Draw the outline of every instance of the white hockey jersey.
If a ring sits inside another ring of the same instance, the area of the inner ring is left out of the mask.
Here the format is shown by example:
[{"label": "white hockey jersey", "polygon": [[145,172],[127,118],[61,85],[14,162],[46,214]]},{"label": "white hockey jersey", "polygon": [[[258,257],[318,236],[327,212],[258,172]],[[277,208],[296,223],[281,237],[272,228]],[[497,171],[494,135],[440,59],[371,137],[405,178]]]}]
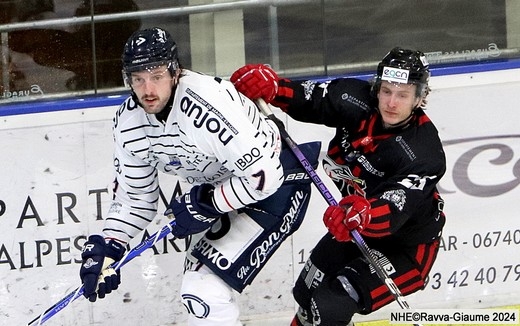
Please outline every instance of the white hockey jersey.
[{"label": "white hockey jersey", "polygon": [[266,198],[277,190],[283,180],[283,170],[279,160],[281,145],[279,132],[275,124],[261,115],[252,101],[237,92],[230,82],[184,69],[175,92],[172,109],[165,124],[161,122],[152,114],[148,114],[129,96],[115,114],[113,131],[115,143],[114,164],[116,175],[113,200],[106,219],[103,231],[105,236],[128,242],[148,225],[156,215],[159,201],[158,171],[178,175],[192,185],[210,183],[216,187],[214,193],[216,208],[222,212],[228,212]]}]

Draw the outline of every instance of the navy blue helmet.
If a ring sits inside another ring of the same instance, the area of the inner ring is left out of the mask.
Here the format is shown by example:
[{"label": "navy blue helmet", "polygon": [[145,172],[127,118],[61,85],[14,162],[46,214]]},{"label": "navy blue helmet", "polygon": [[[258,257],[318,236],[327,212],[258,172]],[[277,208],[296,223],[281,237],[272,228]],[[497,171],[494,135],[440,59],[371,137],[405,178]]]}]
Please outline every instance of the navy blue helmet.
[{"label": "navy blue helmet", "polygon": [[172,74],[179,68],[177,47],[175,42],[167,30],[156,27],[149,29],[145,29],[134,32],[129,38],[125,44],[122,56],[123,74],[126,82],[131,72],[149,70],[162,65],[166,65]]}]

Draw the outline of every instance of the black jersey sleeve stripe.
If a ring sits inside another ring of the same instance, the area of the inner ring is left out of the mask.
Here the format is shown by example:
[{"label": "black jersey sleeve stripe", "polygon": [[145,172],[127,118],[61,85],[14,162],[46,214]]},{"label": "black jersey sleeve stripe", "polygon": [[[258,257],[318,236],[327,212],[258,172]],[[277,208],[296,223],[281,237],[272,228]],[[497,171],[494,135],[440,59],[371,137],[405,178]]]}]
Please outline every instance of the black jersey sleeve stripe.
[{"label": "black jersey sleeve stripe", "polygon": [[145,211],[155,212],[158,211],[154,208],[151,208],[138,206],[131,206],[132,209],[140,210]]},{"label": "black jersey sleeve stripe", "polygon": [[143,128],[143,127],[147,127],[147,125],[139,125],[129,128],[123,129],[122,128],[121,133],[125,133],[130,132],[135,130],[139,130]]},{"label": "black jersey sleeve stripe", "polygon": [[[234,197],[242,204],[240,205],[245,206],[245,204],[241,199],[237,192],[237,190],[235,185],[233,181],[235,180],[233,179],[230,180],[230,184]],[[243,185],[241,185],[242,187],[243,189]]]},{"label": "black jersey sleeve stripe", "polygon": [[142,168],[149,167],[149,165],[148,164],[138,165],[134,165],[124,164],[125,167],[132,168],[140,169]]},{"label": "black jersey sleeve stripe", "polygon": [[156,180],[154,179],[155,180],[151,180],[148,184],[138,185],[140,186],[129,184],[129,188],[130,187],[133,189],[144,189],[148,188],[154,184]]},{"label": "black jersey sleeve stripe", "polygon": [[152,169],[150,173],[148,175],[134,176],[132,176],[127,174],[126,173],[124,177],[132,180],[136,180],[145,179],[157,174],[157,171]]},{"label": "black jersey sleeve stripe", "polygon": [[[127,225],[136,229],[140,231],[144,230],[143,229],[136,225],[125,220],[116,218],[110,218],[110,217],[106,219],[106,221],[113,220],[111,221],[115,221],[121,224]],[[121,230],[124,234],[125,232],[123,230],[119,229],[117,230]]]},{"label": "black jersey sleeve stripe", "polygon": [[127,191],[127,194],[132,197],[138,199],[142,196],[149,194],[153,194],[154,192],[158,191],[158,187],[155,187],[155,188],[148,191],[144,192],[140,190],[136,193],[129,191]]},{"label": "black jersey sleeve stripe", "polygon": [[141,141],[146,140],[146,137],[141,137],[134,139],[123,142],[123,147],[126,147],[127,144],[129,144]]},{"label": "black jersey sleeve stripe", "polygon": [[137,217],[142,220],[149,222],[150,222],[154,219],[152,218],[153,219],[146,218],[146,217],[136,213],[137,212],[130,212],[130,215]]},{"label": "black jersey sleeve stripe", "polygon": [[144,199],[137,196],[132,196],[134,197],[129,197],[132,199],[136,201],[141,203],[145,203],[150,205],[154,205],[158,202],[159,198],[159,196],[152,200],[144,200]]},{"label": "black jersey sleeve stripe", "polygon": [[[244,191],[251,199],[256,201],[258,199],[248,191],[249,187],[248,186],[244,184],[244,180],[242,178],[238,178],[238,179],[240,182],[240,184]],[[236,197],[239,198],[239,196]],[[242,204],[242,201],[241,202]]]}]

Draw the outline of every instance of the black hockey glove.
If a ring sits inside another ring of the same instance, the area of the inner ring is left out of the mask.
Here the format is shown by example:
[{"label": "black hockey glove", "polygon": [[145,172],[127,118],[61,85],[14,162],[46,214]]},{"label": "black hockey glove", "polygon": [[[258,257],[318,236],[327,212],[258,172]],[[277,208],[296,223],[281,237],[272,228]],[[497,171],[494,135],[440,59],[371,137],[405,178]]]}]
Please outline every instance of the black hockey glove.
[{"label": "black hockey glove", "polygon": [[203,185],[193,187],[190,192],[183,195],[173,200],[164,214],[169,215],[173,214],[176,224],[171,233],[178,238],[184,238],[190,235],[198,233],[208,229],[224,214],[216,210],[212,202],[214,187],[209,184],[201,184]]},{"label": "black hockey glove", "polygon": [[121,259],[124,255],[125,249],[123,245],[113,240],[106,242],[102,236],[98,235],[91,235],[85,243],[82,252],[82,263],[80,271],[80,277],[84,287],[84,291],[83,295],[92,302],[96,301],[97,297],[103,298],[108,294],[117,289],[120,283],[120,272],[108,267],[112,263]]}]

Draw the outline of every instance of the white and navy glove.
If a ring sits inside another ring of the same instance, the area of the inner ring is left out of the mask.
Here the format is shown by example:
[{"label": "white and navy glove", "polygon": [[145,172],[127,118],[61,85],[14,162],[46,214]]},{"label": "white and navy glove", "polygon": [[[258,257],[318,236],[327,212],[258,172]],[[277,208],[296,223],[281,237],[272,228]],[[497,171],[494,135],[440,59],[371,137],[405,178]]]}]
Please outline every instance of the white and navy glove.
[{"label": "white and navy glove", "polygon": [[178,238],[184,238],[190,235],[198,233],[208,229],[224,214],[217,210],[213,203],[213,195],[214,187],[209,184],[196,185],[187,193],[173,200],[164,214],[168,216],[174,216],[176,224],[172,231],[173,235]]},{"label": "white and navy glove", "polygon": [[108,267],[113,263],[120,260],[124,255],[125,249],[123,245],[113,240],[106,242],[102,236],[98,235],[91,235],[85,243],[81,255],[82,259],[82,263],[80,271],[80,277],[84,287],[84,291],[83,295],[92,302],[96,301],[97,297],[103,298],[108,294],[117,289],[120,283],[120,272]]}]

